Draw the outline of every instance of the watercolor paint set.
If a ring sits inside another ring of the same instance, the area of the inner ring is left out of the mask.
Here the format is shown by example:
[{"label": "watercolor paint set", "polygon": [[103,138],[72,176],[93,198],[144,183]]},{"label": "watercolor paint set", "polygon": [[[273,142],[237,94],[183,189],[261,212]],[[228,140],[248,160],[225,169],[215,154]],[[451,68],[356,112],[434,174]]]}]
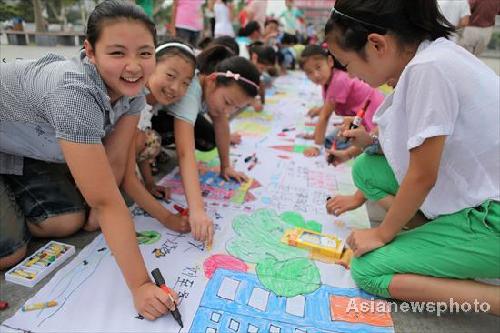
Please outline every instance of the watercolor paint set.
[{"label": "watercolor paint set", "polygon": [[41,280],[70,257],[75,254],[75,246],[70,245],[54,241],[51,241],[39,249],[32,255],[25,258],[22,262],[5,273],[5,279],[10,282],[22,285],[30,288],[37,284]]}]

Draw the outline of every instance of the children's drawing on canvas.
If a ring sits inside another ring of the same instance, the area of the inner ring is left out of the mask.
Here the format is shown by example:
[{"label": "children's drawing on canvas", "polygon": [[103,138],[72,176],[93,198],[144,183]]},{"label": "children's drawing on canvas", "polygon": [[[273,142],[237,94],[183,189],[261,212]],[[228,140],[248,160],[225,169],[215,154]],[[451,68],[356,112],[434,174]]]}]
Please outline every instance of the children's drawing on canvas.
[{"label": "children's drawing on canvas", "polygon": [[[196,241],[191,234],[180,234],[167,229],[139,207],[132,207],[137,240],[148,271],[158,267],[162,271],[168,286],[176,291],[180,299],[179,309],[185,326],[182,330],[169,313],[151,322],[137,314],[128,289],[104,237],[100,235],[47,283],[30,302],[41,302],[53,299],[58,301],[58,306],[37,312],[19,312],[2,324],[2,329],[8,327],[31,332],[78,331],[129,332],[191,332],[195,333],[250,332],[296,333],[311,332],[394,332],[390,313],[384,311],[356,314],[347,311],[348,307],[372,300],[372,296],[356,289],[348,270],[344,266],[321,262],[312,257],[310,250],[286,244],[281,240],[286,231],[297,228],[344,237],[353,225],[367,228],[368,220],[364,211],[335,220],[325,214],[325,197],[341,191],[349,193],[353,188],[349,165],[331,169],[322,161],[303,157],[301,153],[310,142],[296,137],[304,127],[304,115],[313,100],[320,100],[319,91],[311,89],[303,74],[292,73],[276,80],[277,90],[261,114],[248,109],[235,118],[232,126],[244,131],[242,145],[231,148],[230,160],[235,169],[247,173],[249,181],[241,183],[223,180],[219,175],[220,161],[216,150],[196,153],[200,174],[201,187],[207,213],[213,221],[215,230],[213,247],[210,251],[203,242]],[[174,204],[186,206],[180,173],[175,170],[158,184],[172,188],[172,199],[160,203],[175,213]]]}]

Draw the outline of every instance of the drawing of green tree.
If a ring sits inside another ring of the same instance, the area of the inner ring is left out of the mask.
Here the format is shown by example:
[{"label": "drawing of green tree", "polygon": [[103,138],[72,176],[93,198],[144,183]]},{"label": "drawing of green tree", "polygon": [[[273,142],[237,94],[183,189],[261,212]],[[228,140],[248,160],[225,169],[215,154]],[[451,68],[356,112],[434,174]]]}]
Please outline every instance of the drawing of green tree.
[{"label": "drawing of green tree", "polygon": [[297,224],[308,225],[298,213],[288,212],[278,215],[273,209],[261,209],[250,214],[237,216],[233,221],[233,228],[237,236],[229,242],[226,248],[228,253],[249,263],[256,264],[256,273],[261,283],[278,296],[291,297],[308,294],[319,288],[321,283],[319,271],[314,262],[308,259],[309,251],[289,246],[281,242],[285,230],[298,226]]}]

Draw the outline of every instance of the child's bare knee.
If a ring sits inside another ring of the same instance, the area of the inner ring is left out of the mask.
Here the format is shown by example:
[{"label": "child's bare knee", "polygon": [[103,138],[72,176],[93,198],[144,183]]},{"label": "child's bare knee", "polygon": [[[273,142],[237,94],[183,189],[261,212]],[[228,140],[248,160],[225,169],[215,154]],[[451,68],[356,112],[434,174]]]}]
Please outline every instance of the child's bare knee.
[{"label": "child's bare knee", "polygon": [[23,246],[14,251],[12,254],[4,257],[0,258],[0,270],[4,270],[8,268],[13,266],[26,257],[27,249],[27,245],[23,245]]},{"label": "child's bare knee", "polygon": [[85,223],[85,216],[84,212],[79,212],[81,213],[75,213],[70,215],[68,220],[65,226],[64,230],[67,234],[62,236],[68,236],[72,234],[73,234],[81,229]]},{"label": "child's bare knee", "polygon": [[33,236],[38,237],[65,237],[73,234],[83,227],[85,220],[85,216],[84,212],[75,212],[77,213],[72,213],[51,217],[40,223],[28,223],[29,229]]}]

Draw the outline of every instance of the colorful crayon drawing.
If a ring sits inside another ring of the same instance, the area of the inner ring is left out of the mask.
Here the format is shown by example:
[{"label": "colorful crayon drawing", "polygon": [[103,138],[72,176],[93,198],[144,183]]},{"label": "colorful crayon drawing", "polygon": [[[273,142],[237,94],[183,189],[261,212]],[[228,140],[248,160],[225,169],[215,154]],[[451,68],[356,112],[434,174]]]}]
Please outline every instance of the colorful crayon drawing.
[{"label": "colorful crayon drawing", "polygon": [[[251,190],[261,186],[257,180],[251,179],[244,183],[239,183],[233,180],[227,181],[221,178],[219,174],[213,171],[208,171],[200,175],[200,179],[202,194],[207,200],[228,201],[236,205],[240,205],[246,202],[250,202],[255,200],[254,195],[250,192]],[[172,189],[172,194],[177,194],[184,195],[184,190],[179,172],[172,177],[167,177],[160,181],[160,184],[168,186]]]},{"label": "colorful crayon drawing", "polygon": [[273,114],[270,112],[265,110],[260,112],[255,111],[253,108],[247,108],[246,110],[241,113],[236,117],[239,119],[250,119],[254,120],[257,119],[266,121],[271,122],[273,119]]},{"label": "colorful crayon drawing", "polygon": [[[369,302],[373,300],[372,296],[358,289],[344,288],[336,288],[324,285],[307,295],[300,295],[290,298],[280,297],[267,290],[259,281],[256,276],[249,273],[218,269],[214,274],[207,285],[189,331],[193,333],[204,332],[214,333],[223,332],[267,332],[280,333],[291,332],[295,333],[318,332],[324,333],[337,332],[360,332],[377,333],[394,332],[393,324],[389,313],[378,312],[376,307],[374,312],[368,312],[358,316],[355,311],[360,309],[350,304],[358,305],[362,302]],[[376,302],[386,302],[380,299]]]},{"label": "colorful crayon drawing", "polygon": [[305,149],[309,148],[311,146],[303,145],[284,145],[280,146],[271,146],[272,149],[280,151],[298,153],[303,153]]},{"label": "colorful crayon drawing", "polygon": [[263,123],[260,123],[250,120],[246,121],[241,121],[235,124],[232,128],[233,131],[238,132],[242,136],[260,137],[267,134],[271,131],[271,127],[267,124]]},{"label": "colorful crayon drawing", "polygon": [[[323,160],[303,158],[299,156],[311,141],[302,140],[293,135],[279,137],[274,134],[286,128],[290,134],[300,132],[308,103],[314,103],[313,95],[304,75],[291,74],[277,79],[282,93],[275,94],[276,104],[269,100],[263,113],[243,112],[232,124],[243,127],[251,137],[244,139],[242,144],[231,149],[232,165],[256,178],[242,184],[220,178],[217,169],[221,165],[216,151],[196,153],[197,162],[205,167],[199,178],[208,216],[212,218],[215,232],[213,248],[209,252],[204,243],[194,239],[191,234],[181,234],[169,231],[143,210],[137,207],[132,209],[140,250],[148,269],[159,268],[164,271],[167,284],[179,294],[179,307],[185,326],[182,330],[169,314],[151,322],[138,315],[125,281],[104,237],[100,235],[69,264],[57,272],[53,279],[38,292],[33,302],[57,300],[58,306],[35,313],[18,311],[15,316],[3,322],[0,331],[6,327],[33,332],[97,332],[200,332],[215,333],[236,332],[309,333],[324,332],[394,332],[390,314],[377,309],[384,301],[375,301],[377,311],[360,314],[347,311],[353,307],[360,307],[373,297],[355,288],[349,271],[339,265],[329,265],[311,259],[309,250],[284,245],[280,240],[286,229],[299,227],[341,236],[354,226],[367,228],[369,224],[366,214],[352,219],[348,213],[342,219],[348,227],[337,224],[325,212],[325,198],[341,189],[348,193],[353,191],[350,168],[328,168]],[[186,206],[186,201],[178,197],[184,193],[179,173],[174,172],[158,183],[171,187],[174,200],[160,203],[173,212],[172,203]],[[317,100],[322,100],[318,89]],[[249,155],[254,157],[245,162]]]},{"label": "colorful crayon drawing", "polygon": [[[280,296],[292,297],[301,294],[307,294],[312,292],[320,286],[321,282],[319,271],[314,261],[310,260],[308,251],[283,244],[281,239],[287,229],[292,228],[296,225],[306,225],[301,216],[292,212],[285,212],[280,216],[272,209],[260,209],[250,214],[236,216],[232,225],[237,236],[227,243],[226,248],[227,252],[249,264],[256,264],[255,269],[260,282],[268,289]],[[314,228],[318,229],[317,223],[313,221],[308,223]]]},{"label": "colorful crayon drawing", "polygon": [[211,149],[213,150],[207,152],[199,151],[197,150],[195,153],[195,157],[198,162],[200,162],[208,167],[216,167],[220,166],[220,160],[219,158],[217,149]]},{"label": "colorful crayon drawing", "polygon": [[222,268],[234,271],[238,271],[245,272],[248,270],[248,267],[243,261],[231,256],[223,254],[216,254],[206,259],[203,264],[204,272],[206,277],[210,279],[216,270]]},{"label": "colorful crayon drawing", "polygon": [[146,231],[148,230],[144,231],[136,232],[136,237],[139,245],[140,244],[146,244],[148,245],[153,244],[158,241],[161,237],[160,233],[156,231]]}]

